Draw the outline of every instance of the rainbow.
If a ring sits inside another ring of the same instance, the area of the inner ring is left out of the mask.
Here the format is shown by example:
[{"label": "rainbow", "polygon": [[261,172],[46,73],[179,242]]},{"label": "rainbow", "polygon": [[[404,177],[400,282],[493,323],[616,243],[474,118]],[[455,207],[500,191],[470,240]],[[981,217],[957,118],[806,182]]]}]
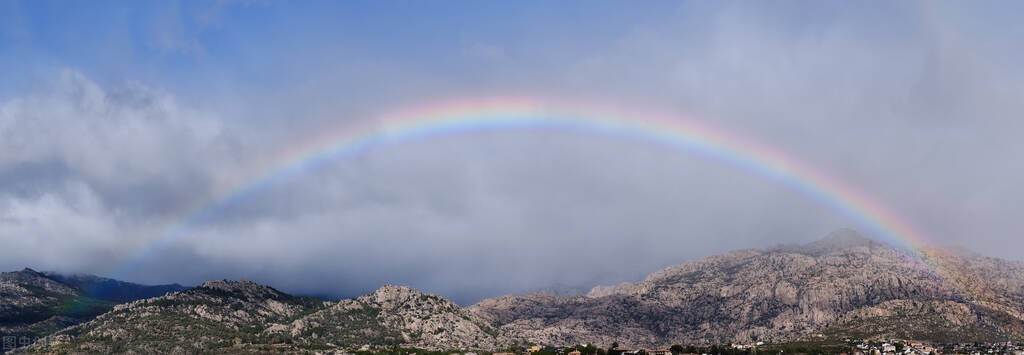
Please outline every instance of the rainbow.
[{"label": "rainbow", "polygon": [[419,139],[493,131],[518,130],[562,130],[620,137],[666,147],[728,165],[770,181],[784,185],[848,218],[863,232],[911,250],[930,244],[928,238],[907,220],[868,195],[783,152],[736,133],[728,132],[703,122],[683,117],[631,110],[623,110],[591,104],[552,102],[515,98],[498,98],[494,99],[446,102],[388,114],[354,124],[346,124],[305,139],[302,143],[281,151],[253,170],[255,178],[239,178],[211,198],[192,205],[182,219],[176,220],[166,230],[143,243],[134,260],[138,262],[167,242],[188,235],[191,229],[215,219],[224,212],[267,190],[314,170],[361,154],[373,149]]}]

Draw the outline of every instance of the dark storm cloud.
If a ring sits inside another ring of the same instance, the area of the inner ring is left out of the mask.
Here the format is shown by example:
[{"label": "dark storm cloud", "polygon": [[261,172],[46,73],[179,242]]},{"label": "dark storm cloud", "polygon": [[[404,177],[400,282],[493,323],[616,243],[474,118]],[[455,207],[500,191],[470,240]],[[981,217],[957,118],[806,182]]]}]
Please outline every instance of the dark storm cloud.
[{"label": "dark storm cloud", "polygon": [[[303,294],[356,295],[385,282],[407,284],[469,302],[481,297],[554,285],[588,286],[634,280],[658,268],[681,261],[733,249],[812,240],[840,227],[860,227],[791,189],[720,163],[638,140],[562,132],[495,132],[428,139],[381,147],[267,188],[202,223],[190,223],[189,214],[281,162],[272,159],[313,134],[399,107],[446,97],[513,93],[598,100],[614,105],[683,113],[743,133],[798,156],[884,202],[922,227],[938,243],[964,244],[990,255],[1020,259],[1017,232],[1024,229],[1014,205],[1023,200],[1024,146],[1019,140],[1024,98],[1024,32],[1012,12],[990,3],[978,9],[936,2],[861,5],[809,3],[760,4],[686,3],[653,17],[624,11],[613,30],[588,17],[570,26],[526,12],[510,14],[534,25],[527,31],[513,24],[462,24],[476,31],[426,38],[423,46],[407,43],[406,33],[392,33],[371,44],[348,40],[341,47],[312,31],[283,44],[271,37],[251,48],[237,43],[238,79],[219,72],[217,48],[201,35],[237,23],[221,8],[196,30],[173,18],[145,30],[146,46],[165,56],[187,56],[205,70],[169,80],[143,84],[130,77],[96,79],[72,68],[47,78],[49,85],[22,90],[0,104],[0,241],[19,253],[1,259],[0,267],[107,273],[137,281],[194,283],[213,278],[251,278]],[[161,246],[135,259],[157,237]],[[165,234],[182,225],[188,233]],[[289,55],[260,52],[264,46]]]}]

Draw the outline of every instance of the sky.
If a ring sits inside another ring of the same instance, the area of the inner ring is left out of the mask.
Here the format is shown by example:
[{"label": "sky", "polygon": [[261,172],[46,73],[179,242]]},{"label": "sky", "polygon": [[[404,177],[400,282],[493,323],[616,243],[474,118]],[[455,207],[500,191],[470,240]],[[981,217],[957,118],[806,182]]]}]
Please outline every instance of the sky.
[{"label": "sky", "polygon": [[341,129],[390,112],[443,102],[515,96],[547,100],[576,100],[682,116],[748,137],[785,152],[869,195],[917,226],[934,244],[960,246],[990,256],[1022,261],[1024,184],[1024,28],[1021,2],[808,2],[444,1],[105,1],[85,2],[0,0],[0,243],[5,246],[0,268],[99,274],[137,282],[197,284],[209,279],[252,279],[294,293],[346,297],[368,292],[385,283],[408,285],[468,304],[485,297],[555,287],[580,288],[638,280],[659,268],[731,250],[814,241],[837,229],[865,227],[788,187],[716,161],[638,140],[565,131],[515,130],[459,134],[385,145],[296,174],[198,222],[188,220],[190,211],[275,166],[275,158],[322,132]]}]

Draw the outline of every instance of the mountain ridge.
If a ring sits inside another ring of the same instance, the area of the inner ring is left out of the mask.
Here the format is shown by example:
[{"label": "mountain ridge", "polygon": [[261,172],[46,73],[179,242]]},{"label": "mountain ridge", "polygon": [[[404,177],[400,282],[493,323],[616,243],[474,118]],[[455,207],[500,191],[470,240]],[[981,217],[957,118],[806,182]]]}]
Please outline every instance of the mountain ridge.
[{"label": "mountain ridge", "polygon": [[[593,288],[587,293],[565,296],[541,293],[493,297],[463,308],[441,296],[390,283],[360,297],[333,301],[294,296],[251,281],[211,280],[195,288],[117,305],[94,319],[59,331],[57,343],[36,345],[32,351],[47,352],[236,352],[356,350],[368,345],[439,350],[502,350],[521,344],[567,345],[624,343],[646,347],[666,347],[671,344],[713,345],[848,339],[903,339],[940,342],[1024,340],[1024,263],[937,249],[922,249],[922,259],[910,258],[897,248],[863,237],[850,230],[841,230],[814,242],[798,246],[738,250],[663,268],[638,281]],[[951,266],[941,270],[922,266],[921,260]]]},{"label": "mountain ridge", "polygon": [[[1019,310],[1024,308],[1021,263],[992,258],[967,261],[958,256],[930,256],[951,258],[943,263],[973,263],[974,269],[964,266],[938,271],[925,267],[895,248],[863,237],[850,230],[841,230],[821,240],[796,247],[786,246],[763,250],[745,249],[679,264],[654,272],[641,281],[609,287],[596,287],[584,297],[499,297],[481,301],[469,308],[492,320],[510,335],[554,343],[608,343],[621,339],[634,339],[634,343],[647,346],[677,343],[752,343],[758,341],[785,341],[797,339],[806,334],[823,332],[855,310],[866,307],[896,307],[892,301],[952,302],[969,307],[973,317],[1009,330],[1007,335],[993,329],[975,334],[973,338],[1021,337],[1020,327],[1024,320]],[[979,290],[984,297],[964,297],[959,290]],[[927,338],[925,326],[920,335]]]},{"label": "mountain ridge", "polygon": [[[148,286],[88,275],[67,276],[49,272],[40,272],[30,268],[25,268],[19,271],[0,273],[0,337],[37,338],[67,327],[89,320],[114,308],[118,303],[130,300],[149,297],[184,287],[179,285],[168,285]],[[104,287],[100,293],[94,292],[100,286]]]}]

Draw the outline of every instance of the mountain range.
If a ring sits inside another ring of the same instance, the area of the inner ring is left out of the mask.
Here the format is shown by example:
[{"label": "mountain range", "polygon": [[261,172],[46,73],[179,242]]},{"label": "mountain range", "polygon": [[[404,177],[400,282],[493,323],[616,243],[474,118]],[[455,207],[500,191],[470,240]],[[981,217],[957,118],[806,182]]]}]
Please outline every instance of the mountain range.
[{"label": "mountain range", "polygon": [[[669,344],[707,344],[776,342],[815,338],[894,338],[936,341],[991,341],[1022,338],[1024,331],[1024,263],[988,258],[966,253],[952,254],[944,250],[932,249],[921,251],[929,261],[915,260],[893,248],[844,229],[816,242],[799,246],[783,246],[768,250],[742,250],[677,265],[655,272],[640,282],[595,288],[586,295],[564,298],[541,295],[501,297],[485,300],[471,307],[511,337],[556,344],[594,343],[605,344],[625,340],[644,347]],[[938,271],[927,264],[952,265]]]},{"label": "mountain range", "polygon": [[178,284],[152,286],[142,285],[89,275],[61,275],[53,273],[44,273],[27,268],[20,271],[0,273],[0,336],[9,337],[13,336],[20,339],[33,339],[50,334],[67,327],[93,318],[110,310],[119,303],[136,299],[156,297],[171,292],[188,289]]},{"label": "mountain range", "polygon": [[757,250],[741,250],[668,267],[633,283],[595,287],[586,293],[563,296],[544,292],[486,299],[464,308],[444,298],[402,286],[386,285],[366,296],[335,301],[289,295],[270,287],[247,281],[212,280],[190,290],[178,285],[145,286],[90,276],[69,277],[26,270],[0,274],[0,331],[5,335],[53,335],[49,339],[18,351],[54,353],[175,352],[320,352],[358,349],[366,345],[441,350],[502,350],[529,344],[560,346],[591,343],[604,348],[615,342],[639,347],[665,348],[673,344],[705,345],[832,341],[847,339],[904,339],[938,343],[1024,341],[1024,262],[990,258],[961,250],[928,248],[912,255],[844,229],[816,242]]}]

